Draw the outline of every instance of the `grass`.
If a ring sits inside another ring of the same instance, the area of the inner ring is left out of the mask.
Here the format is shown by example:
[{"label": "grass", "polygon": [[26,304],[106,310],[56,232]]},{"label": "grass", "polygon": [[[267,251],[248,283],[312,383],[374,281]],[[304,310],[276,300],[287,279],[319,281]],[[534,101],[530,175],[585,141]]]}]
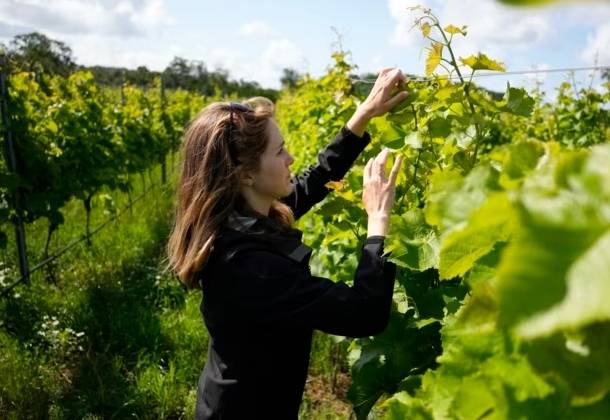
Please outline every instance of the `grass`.
[{"label": "grass", "polygon": [[[162,274],[160,269],[172,217],[173,190],[163,187],[147,195],[93,238],[90,248],[84,242],[60,257],[50,270],[41,270],[33,274],[30,286],[20,285],[0,303],[0,418],[12,419],[31,418],[62,419],[66,418],[113,419],[132,417],[147,419],[180,419],[193,417],[198,379],[207,355],[208,335],[199,313],[200,292],[186,293],[173,276]],[[345,343],[335,343],[330,336],[315,331],[308,380],[300,414],[303,419],[349,418],[350,408],[344,397],[349,381],[345,359]],[[82,203],[76,200],[69,203],[64,210],[66,220],[52,241],[51,253],[85,231],[85,217]],[[46,224],[41,220],[27,228],[30,264],[40,260],[46,237]],[[99,199],[91,214],[91,226],[95,227],[112,215]],[[4,274],[14,278],[15,270],[10,268],[16,259],[9,246],[3,260]],[[104,191],[112,196],[116,209],[128,203],[127,194]],[[141,179],[135,179],[133,197],[137,196],[142,189]],[[159,168],[151,174],[152,179],[159,179]]]}]

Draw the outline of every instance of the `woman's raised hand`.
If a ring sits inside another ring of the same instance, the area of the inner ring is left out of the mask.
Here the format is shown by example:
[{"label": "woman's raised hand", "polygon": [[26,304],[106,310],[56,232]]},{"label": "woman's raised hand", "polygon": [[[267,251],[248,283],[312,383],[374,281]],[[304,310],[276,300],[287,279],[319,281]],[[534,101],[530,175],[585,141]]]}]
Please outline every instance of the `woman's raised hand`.
[{"label": "woman's raised hand", "polygon": [[389,177],[386,177],[386,170],[385,168],[389,152],[387,148],[379,153],[375,158],[371,158],[367,163],[364,169],[363,180],[363,203],[368,216],[368,236],[379,235],[386,235],[389,229],[390,221],[390,214],[393,206],[395,195],[395,183],[403,159],[399,155],[395,161]]},{"label": "woman's raised hand", "polygon": [[367,114],[371,118],[383,115],[408,97],[408,92],[404,90],[404,86],[407,80],[400,69],[389,67],[381,70],[370,93],[363,103],[360,105]]},{"label": "woman's raised hand", "polygon": [[399,69],[389,67],[381,70],[369,95],[358,107],[345,126],[360,138],[363,134],[371,118],[383,115],[391,109],[407,98],[408,94],[404,89],[406,78]]}]

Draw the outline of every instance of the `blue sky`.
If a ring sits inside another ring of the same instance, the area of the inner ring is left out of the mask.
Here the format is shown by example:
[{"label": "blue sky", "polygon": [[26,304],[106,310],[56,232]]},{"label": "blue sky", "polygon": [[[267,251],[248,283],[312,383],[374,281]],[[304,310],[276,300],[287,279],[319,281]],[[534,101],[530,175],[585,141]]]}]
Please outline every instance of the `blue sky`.
[{"label": "blue sky", "polygon": [[[323,73],[331,61],[330,54],[340,32],[344,50],[350,51],[352,60],[362,72],[375,72],[385,66],[398,66],[405,72],[419,74],[423,73],[426,44],[417,30],[408,31],[415,16],[407,10],[407,6],[421,4],[432,8],[442,22],[470,26],[467,37],[455,41],[458,57],[481,51],[507,64],[508,70],[591,66],[598,54],[598,64],[610,65],[610,2],[606,0],[573,2],[539,8],[509,8],[494,0],[356,0],[260,1],[109,0],[0,0],[0,42],[6,42],[15,34],[36,30],[67,43],[72,47],[78,62],[84,64],[119,65],[134,68],[141,64],[156,70],[162,70],[174,56],[204,61],[209,69],[226,68],[235,79],[257,80],[264,87],[278,87],[282,68],[289,67],[317,76]],[[541,76],[508,76],[480,79],[480,84],[502,91],[507,83],[532,87],[537,77],[551,93],[567,74]],[[589,83],[588,74],[584,72],[575,74],[578,84]],[[592,83],[598,86],[601,82],[598,76]]]}]

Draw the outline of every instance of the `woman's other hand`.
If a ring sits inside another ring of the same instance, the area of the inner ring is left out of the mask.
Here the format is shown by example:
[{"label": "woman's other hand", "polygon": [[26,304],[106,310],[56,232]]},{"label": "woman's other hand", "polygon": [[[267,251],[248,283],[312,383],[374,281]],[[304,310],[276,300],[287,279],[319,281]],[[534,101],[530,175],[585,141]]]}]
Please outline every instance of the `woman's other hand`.
[{"label": "woman's other hand", "polygon": [[396,178],[402,162],[402,157],[398,156],[394,163],[388,179],[386,175],[386,164],[389,152],[389,149],[383,149],[375,158],[371,158],[367,163],[364,169],[363,178],[363,194],[362,198],[365,209],[368,215],[368,236],[377,235],[387,235],[389,228],[391,211],[394,203]]}]

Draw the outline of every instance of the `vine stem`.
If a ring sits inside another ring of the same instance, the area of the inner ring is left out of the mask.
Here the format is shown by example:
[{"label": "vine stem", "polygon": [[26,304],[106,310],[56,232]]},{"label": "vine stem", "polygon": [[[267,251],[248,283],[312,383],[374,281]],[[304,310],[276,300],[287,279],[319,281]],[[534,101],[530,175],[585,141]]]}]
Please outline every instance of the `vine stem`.
[{"label": "vine stem", "polygon": [[[472,164],[474,165],[476,162],[477,155],[479,148],[480,142],[475,140],[475,148],[473,154],[473,160]],[[495,121],[496,117],[496,115],[494,115],[491,121],[492,125]]]},{"label": "vine stem", "polygon": [[357,225],[358,230],[357,230],[352,226],[350,226],[350,229],[355,236],[357,241],[361,240],[360,239],[359,230],[359,225]]},{"label": "vine stem", "polygon": [[[402,210],[404,198],[408,192],[414,184],[416,180],[417,173],[421,155],[423,150],[423,144],[419,150],[417,155],[415,164],[414,165],[414,169],[411,181],[407,186],[403,194],[400,199],[399,206],[399,210]],[[413,104],[410,105],[414,115],[415,130],[419,132],[419,127],[416,110]]]},{"label": "vine stem", "polygon": [[[451,63],[455,69],[459,78],[461,82],[464,87],[464,91],[472,116],[476,114],[475,108],[470,96],[469,91],[470,84],[475,71],[475,70],[472,71],[469,82],[466,83],[457,63],[453,50],[451,47],[451,41],[447,37],[438,20],[437,19],[434,25],[438,28],[446,44],[445,44],[448,50],[451,57]],[[478,147],[481,140],[481,130],[479,124],[475,122],[476,137],[475,146],[475,150],[473,154],[473,160],[472,164],[474,165],[476,162]]]}]

